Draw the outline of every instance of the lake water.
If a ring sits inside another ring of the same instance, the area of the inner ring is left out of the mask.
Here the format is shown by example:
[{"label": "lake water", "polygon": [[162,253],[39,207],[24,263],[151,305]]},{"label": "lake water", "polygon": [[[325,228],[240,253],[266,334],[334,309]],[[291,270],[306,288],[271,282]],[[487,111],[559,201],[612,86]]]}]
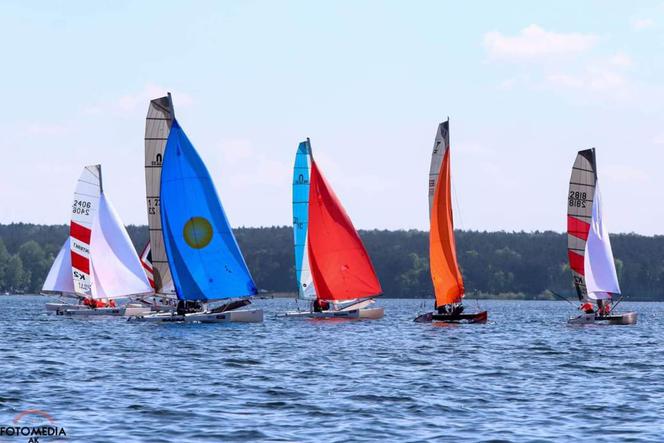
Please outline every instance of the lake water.
[{"label": "lake water", "polygon": [[[269,441],[328,442],[380,441],[393,442],[458,441],[568,442],[573,441],[664,441],[663,303],[621,303],[621,308],[639,311],[638,325],[570,327],[564,323],[571,307],[563,302],[523,301],[483,301],[482,306],[489,309],[488,325],[436,326],[411,322],[424,304],[419,300],[380,300],[386,311],[383,320],[330,322],[274,318],[274,313],[295,307],[292,300],[259,300],[254,304],[265,308],[264,324],[165,325],[132,323],[116,318],[84,320],[45,315],[45,297],[0,296],[0,387],[0,425],[9,426],[16,415],[29,408],[45,411],[69,434],[65,441],[96,442],[184,442]],[[0,441],[25,442],[27,437],[6,438]]]}]

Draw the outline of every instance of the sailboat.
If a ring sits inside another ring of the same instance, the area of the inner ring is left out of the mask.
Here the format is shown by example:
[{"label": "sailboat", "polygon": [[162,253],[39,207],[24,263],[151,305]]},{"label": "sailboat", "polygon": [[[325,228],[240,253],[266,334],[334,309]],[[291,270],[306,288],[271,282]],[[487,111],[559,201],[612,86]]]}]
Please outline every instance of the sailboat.
[{"label": "sailboat", "polygon": [[[260,309],[239,309],[251,303],[249,297],[257,294],[257,289],[231,229],[211,178],[203,161],[175,118],[170,94],[151,101],[146,126],[146,170],[147,196],[153,278],[157,293],[170,293],[171,284],[178,301],[177,309],[170,312],[137,316],[136,320],[162,322],[262,322],[264,312]],[[223,302],[218,306],[209,309],[208,303]]]},{"label": "sailboat", "polygon": [[293,194],[293,219],[295,263],[298,291],[298,298],[309,303],[309,309],[286,313],[281,316],[316,318],[352,318],[377,319],[384,316],[383,307],[369,307],[375,302],[373,298],[383,293],[372,263],[362,242],[349,217],[313,157],[309,138],[299,144],[294,165]]},{"label": "sailboat", "polygon": [[47,312],[65,315],[124,315],[129,308],[136,313],[145,312],[144,308],[131,304],[123,306],[116,306],[115,299],[134,299],[154,293],[143,270],[136,252],[124,226],[103,189],[101,164],[85,167],[78,181],[73,201],[70,226],[70,234],[57,256],[43,285],[42,294],[55,295],[75,299],[71,302],[46,303]]},{"label": "sailboat", "polygon": [[613,312],[617,303],[613,303],[613,298],[621,293],[614,261],[608,230],[605,223],[597,174],[595,148],[579,151],[573,166],[569,185],[567,222],[568,240],[568,259],[573,278],[573,283],[582,306],[584,313],[569,319],[569,323],[577,324],[594,323],[619,324],[636,324],[638,315],[634,312],[619,314]]},{"label": "sailboat", "polygon": [[488,316],[487,310],[473,313],[465,313],[462,302],[465,291],[463,279],[457,260],[453,221],[453,212],[451,200],[451,176],[449,130],[449,119],[439,124],[436,135],[431,160],[429,178],[429,207],[430,229],[429,243],[430,257],[430,268],[435,294],[435,311],[423,314],[416,318],[415,322],[426,322],[437,321],[449,323],[486,323]]}]

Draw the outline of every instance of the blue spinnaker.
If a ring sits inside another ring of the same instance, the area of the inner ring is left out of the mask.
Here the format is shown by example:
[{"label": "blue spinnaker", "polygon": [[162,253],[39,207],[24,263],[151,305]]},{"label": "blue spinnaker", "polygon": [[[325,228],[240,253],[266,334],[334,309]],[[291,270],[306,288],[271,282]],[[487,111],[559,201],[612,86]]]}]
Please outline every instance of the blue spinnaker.
[{"label": "blue spinnaker", "polygon": [[298,297],[302,299],[316,299],[316,294],[310,270],[307,248],[308,238],[308,217],[309,205],[311,150],[309,140],[299,143],[294,166],[293,183],[293,221],[294,243],[296,277],[298,285]]},{"label": "blue spinnaker", "polygon": [[178,123],[174,120],[168,137],[162,166],[160,208],[165,247],[178,298],[182,300],[206,301],[255,295],[257,290],[231,229],[211,178],[202,160]]}]

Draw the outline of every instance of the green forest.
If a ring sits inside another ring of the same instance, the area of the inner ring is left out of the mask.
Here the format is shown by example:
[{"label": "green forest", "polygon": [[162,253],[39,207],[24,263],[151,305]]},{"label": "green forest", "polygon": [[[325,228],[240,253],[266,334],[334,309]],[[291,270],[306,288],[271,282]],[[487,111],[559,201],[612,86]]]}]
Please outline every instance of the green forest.
[{"label": "green forest", "polygon": [[[550,290],[570,297],[574,296],[566,254],[566,234],[551,232],[498,232],[456,231],[457,249],[468,298],[552,298]],[[360,233],[374,264],[386,296],[398,298],[424,298],[432,296],[432,287],[428,266],[428,232],[412,230],[404,231],[368,230]],[[68,225],[40,225],[17,223],[0,226],[0,291],[14,293],[38,293],[53,260],[68,234]],[[664,236],[647,237],[635,234],[614,234],[611,238],[622,291],[630,300],[664,300]],[[235,229],[238,242],[259,288],[271,292],[291,292],[295,290],[292,238],[291,227],[242,228]],[[148,240],[147,226],[126,227],[139,252]]]}]

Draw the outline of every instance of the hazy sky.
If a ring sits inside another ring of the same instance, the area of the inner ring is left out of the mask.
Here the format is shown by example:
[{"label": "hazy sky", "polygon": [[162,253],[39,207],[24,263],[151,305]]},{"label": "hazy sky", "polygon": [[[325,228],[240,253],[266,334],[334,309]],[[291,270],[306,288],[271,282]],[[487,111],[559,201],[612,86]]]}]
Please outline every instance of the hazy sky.
[{"label": "hazy sky", "polygon": [[664,233],[664,88],[664,3],[612,1],[511,2],[373,1],[191,1],[130,1],[96,2],[88,1],[4,1],[0,3],[0,46],[2,56],[0,222],[67,223],[75,183],[84,164],[102,163],[106,192],[126,224],[145,224],[143,157],[144,120],[149,99],[172,90],[178,119],[209,168],[231,223],[236,226],[290,225],[292,165],[298,142],[309,135],[316,158],[358,228],[428,228],[427,185],[430,154],[438,121],[451,116],[452,173],[458,207],[457,228],[491,230],[565,230],[567,182],[577,150],[595,146],[608,226],[612,232]]}]

